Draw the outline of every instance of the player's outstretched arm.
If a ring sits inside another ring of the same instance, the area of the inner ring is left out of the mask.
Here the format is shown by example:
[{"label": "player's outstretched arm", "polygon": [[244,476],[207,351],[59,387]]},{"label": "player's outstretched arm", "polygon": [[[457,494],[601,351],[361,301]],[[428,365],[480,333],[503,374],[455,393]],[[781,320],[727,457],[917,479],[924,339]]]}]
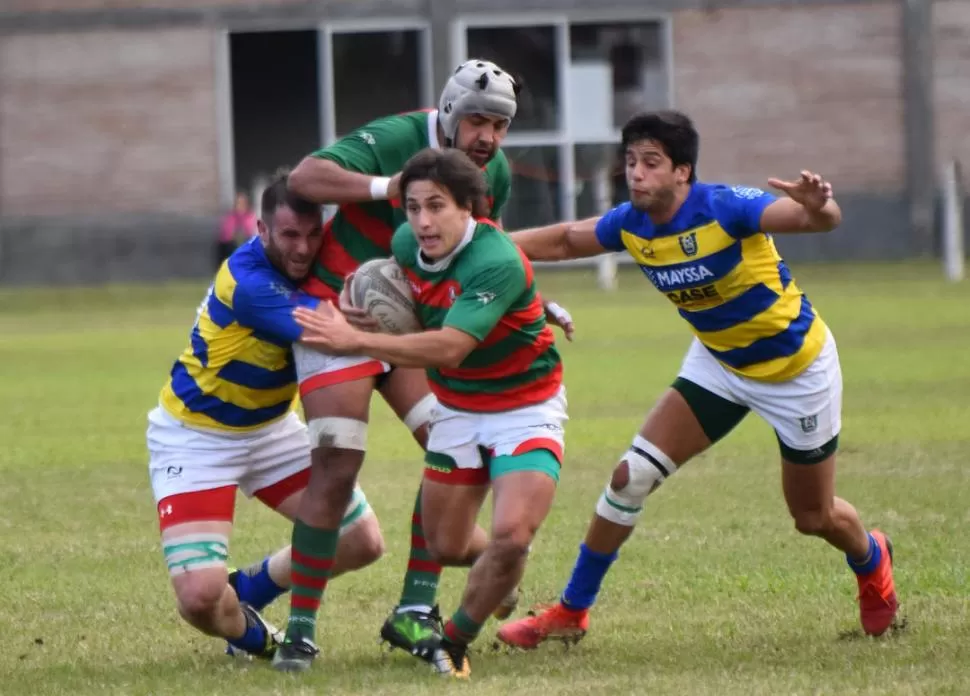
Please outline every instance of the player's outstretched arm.
[{"label": "player's outstretched arm", "polygon": [[351,326],[343,315],[329,303],[314,310],[298,306],[292,314],[303,331],[299,342],[335,354],[364,355],[401,367],[427,368],[432,367],[457,367],[478,344],[478,339],[457,329],[449,327],[404,335],[393,335],[361,331]]},{"label": "player's outstretched arm", "polygon": [[785,193],[787,197],[778,199],[766,207],[761,216],[760,227],[763,232],[774,233],[829,232],[841,223],[841,210],[834,198],[831,184],[820,175],[803,169],[798,180],[790,181],[772,178],[767,182],[775,188]]},{"label": "player's outstretched arm", "polygon": [[588,257],[604,253],[608,250],[600,243],[596,230],[599,216],[578,221],[559,223],[549,226],[527,229],[509,233],[510,238],[518,245],[531,261],[558,261]]},{"label": "player's outstretched arm", "polygon": [[345,169],[334,161],[311,155],[304,158],[296,168],[290,173],[288,181],[289,187],[298,195],[318,204],[345,204],[387,199],[397,197],[399,173],[392,177],[373,176]]}]

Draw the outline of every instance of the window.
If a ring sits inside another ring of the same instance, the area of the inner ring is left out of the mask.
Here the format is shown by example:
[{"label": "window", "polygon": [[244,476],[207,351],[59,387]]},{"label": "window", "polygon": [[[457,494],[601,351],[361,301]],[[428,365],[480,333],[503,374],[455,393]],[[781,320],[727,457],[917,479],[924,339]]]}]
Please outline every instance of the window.
[{"label": "window", "polygon": [[[606,105],[610,114],[613,128],[620,129],[631,116],[640,111],[667,108],[669,104],[669,90],[663,28],[661,22],[642,22],[638,23],[574,24],[570,28],[571,71],[584,70],[590,78],[603,76],[611,88],[607,91],[606,98],[610,103]],[[572,86],[575,93],[577,85],[574,80]]]},{"label": "window", "polygon": [[394,30],[396,31],[334,32],[332,39],[335,122],[335,136],[340,137],[376,118],[432,106],[423,102],[421,53],[420,46],[421,35],[419,30]]},{"label": "window", "polygon": [[560,165],[558,148],[554,146],[510,147],[502,147],[509,160],[512,172],[512,192],[510,200],[502,215],[503,226],[510,230],[547,224],[562,218],[560,195]]},{"label": "window", "polygon": [[626,199],[625,162],[621,148],[618,144],[604,143],[602,144],[578,144],[573,146],[576,176],[575,182],[576,204],[576,218],[581,219],[598,215]]},{"label": "window", "polygon": [[554,130],[559,127],[558,76],[556,61],[556,31],[554,26],[537,26],[533,27],[474,27],[467,29],[467,57],[491,60],[522,81],[523,87],[513,128],[516,133],[526,130]]}]

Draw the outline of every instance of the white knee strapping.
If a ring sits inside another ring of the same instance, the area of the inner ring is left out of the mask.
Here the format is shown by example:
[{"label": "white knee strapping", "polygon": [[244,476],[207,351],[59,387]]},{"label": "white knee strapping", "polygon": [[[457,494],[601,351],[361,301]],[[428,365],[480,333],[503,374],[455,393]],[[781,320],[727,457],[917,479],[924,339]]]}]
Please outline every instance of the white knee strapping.
[{"label": "white knee strapping", "polygon": [[402,420],[405,426],[413,433],[422,426],[430,423],[434,409],[437,404],[436,397],[432,394],[428,394],[412,407]]},{"label": "white knee strapping", "polygon": [[312,448],[323,447],[353,450],[366,451],[367,435],[367,423],[355,419],[338,417],[314,418],[307,423]]},{"label": "white knee strapping", "polygon": [[615,491],[609,483],[597,503],[596,511],[597,515],[617,524],[625,526],[634,526],[643,509],[643,504],[647,496],[678,469],[676,464],[656,446],[638,435],[634,439],[632,444],[621,460],[627,462],[629,478],[627,485],[620,491]]}]

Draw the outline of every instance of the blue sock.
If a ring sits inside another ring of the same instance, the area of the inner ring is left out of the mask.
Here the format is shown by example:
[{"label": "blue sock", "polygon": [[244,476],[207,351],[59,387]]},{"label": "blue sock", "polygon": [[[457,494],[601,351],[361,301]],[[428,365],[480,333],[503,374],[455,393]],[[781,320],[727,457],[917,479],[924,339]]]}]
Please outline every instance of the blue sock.
[{"label": "blue sock", "polygon": [[253,654],[260,654],[266,649],[267,637],[265,628],[258,623],[250,620],[247,615],[247,625],[245,633],[239,638],[227,641],[234,647]]},{"label": "blue sock", "polygon": [[583,543],[569,582],[561,597],[561,602],[568,608],[576,610],[587,609],[593,605],[603,580],[611,565],[618,558],[618,553],[604,554],[592,551]]},{"label": "blue sock", "polygon": [[287,590],[277,585],[270,576],[268,568],[269,558],[265,558],[261,563],[242,570],[237,574],[235,588],[240,601],[248,603],[257,611],[261,611],[274,600]]},{"label": "blue sock", "polygon": [[882,551],[872,534],[868,534],[869,544],[869,549],[865,557],[860,559],[853,559],[847,556],[846,557],[849,567],[858,575],[866,575],[875,571],[878,567],[881,561],[881,555]]}]

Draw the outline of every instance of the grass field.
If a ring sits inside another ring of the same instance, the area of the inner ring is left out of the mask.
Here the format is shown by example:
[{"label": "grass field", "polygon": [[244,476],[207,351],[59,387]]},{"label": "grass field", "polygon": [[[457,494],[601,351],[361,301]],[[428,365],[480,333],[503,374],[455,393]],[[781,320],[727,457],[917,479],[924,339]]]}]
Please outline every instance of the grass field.
[{"label": "grass field", "polygon": [[[796,275],[838,337],[845,378],[845,408],[838,491],[857,505],[868,525],[883,527],[895,538],[898,587],[909,628],[886,640],[858,638],[854,582],[839,553],[794,532],[780,493],[776,445],[769,428],[752,417],[720,446],[676,475],[652,498],[638,530],[607,581],[586,640],[568,651],[550,644],[533,653],[493,652],[494,625],[488,625],[472,657],[472,684],[447,683],[399,652],[383,654],[376,641],[379,625],[396,599],[406,559],[410,510],[421,470],[418,450],[376,399],[369,457],[361,480],[382,522],[389,551],[377,565],[333,583],[321,613],[321,658],[307,676],[278,675],[263,664],[239,665],[223,656],[221,643],[194,633],[176,615],[159,546],[144,449],[144,421],[174,357],[185,343],[204,284],[74,290],[3,291],[0,295],[0,614],[0,694],[369,694],[430,693],[505,694],[970,694],[970,535],[963,534],[970,519],[970,286],[945,286],[935,266],[796,267]],[[541,273],[540,287],[572,310],[578,326],[577,341],[563,346],[570,403],[567,462],[555,507],[536,541],[524,583],[525,603],[552,600],[562,588],[598,493],[648,408],[674,376],[689,339],[686,326],[644,279],[623,273],[616,294],[598,292],[589,273]],[[231,554],[241,563],[253,560],[289,540],[289,525],[253,503],[240,501]],[[447,570],[443,578],[442,609],[453,610],[466,573]],[[286,600],[268,609],[268,618],[283,622]]]}]

